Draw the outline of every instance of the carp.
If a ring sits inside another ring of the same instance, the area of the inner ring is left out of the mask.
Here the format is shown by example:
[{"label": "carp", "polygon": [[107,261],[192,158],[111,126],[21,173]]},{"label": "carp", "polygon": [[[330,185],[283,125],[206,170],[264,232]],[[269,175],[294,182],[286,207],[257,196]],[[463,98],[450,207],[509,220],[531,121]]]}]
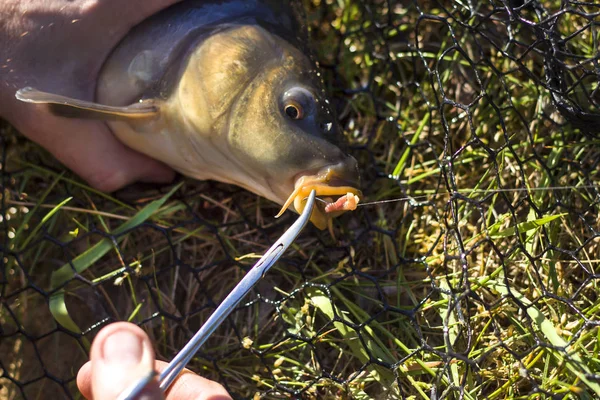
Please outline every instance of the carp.
[{"label": "carp", "polygon": [[[360,196],[357,161],[341,149],[340,140],[341,132],[331,106],[325,94],[321,77],[306,45],[308,37],[299,2],[267,0],[235,0],[203,1],[189,0],[177,4],[145,20],[129,32],[107,58],[99,76],[94,103],[26,87],[18,91],[15,96],[21,101],[47,105],[53,113],[67,117],[105,120],[117,138],[133,149],[163,162],[184,175],[201,180],[210,179],[240,186],[283,206],[278,216],[291,206],[298,213],[302,212],[305,200],[312,189],[332,200],[349,194]],[[312,213],[311,220],[319,229],[326,229],[333,217],[345,211],[339,207],[332,213],[325,212],[325,206],[319,205]]]}]

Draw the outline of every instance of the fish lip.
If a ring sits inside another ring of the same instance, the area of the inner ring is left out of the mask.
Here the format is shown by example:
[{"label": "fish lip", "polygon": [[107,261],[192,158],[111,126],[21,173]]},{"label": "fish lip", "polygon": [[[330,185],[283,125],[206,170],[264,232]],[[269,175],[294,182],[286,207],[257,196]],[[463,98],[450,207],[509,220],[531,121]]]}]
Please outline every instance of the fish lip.
[{"label": "fish lip", "polygon": [[[294,190],[287,198],[278,214],[275,217],[277,218],[283,214],[287,208],[293,205],[293,209],[300,214],[304,208],[304,201],[309,195],[312,190],[315,190],[317,196],[326,196],[326,203],[333,201],[349,193],[362,197],[362,193],[358,187],[357,181],[359,180],[358,170],[356,161],[353,157],[349,157],[341,161],[317,168],[303,171],[297,174],[292,178],[294,181]],[[320,229],[324,229],[331,224],[331,218],[340,214],[338,213],[326,213],[325,206],[321,203],[317,203],[311,214],[311,221]]]},{"label": "fish lip", "polygon": [[302,178],[313,178],[315,182],[323,183],[330,187],[350,187],[354,188],[359,191],[360,191],[359,185],[356,180],[349,180],[333,174],[325,182],[325,178],[324,174],[304,172],[296,175],[293,179],[295,188],[306,183]]},{"label": "fish lip", "polygon": [[335,170],[347,172],[345,160],[337,163],[324,166],[300,172],[293,177],[292,180],[296,189],[305,182],[302,178],[312,178],[315,182],[324,183],[331,187],[351,187],[360,192],[360,180],[358,172],[356,171],[356,179],[348,179]]},{"label": "fish lip", "polygon": [[[316,190],[318,196],[324,196],[323,200],[327,201],[317,203],[316,209],[320,209],[324,213],[326,203],[335,201],[342,196],[351,193],[363,197],[358,183],[359,177],[356,163],[353,158],[354,165],[348,164],[347,160],[334,164],[330,164],[326,166],[305,171],[298,174],[294,177],[295,183],[294,182],[295,191],[307,196],[310,190]],[[356,167],[356,174],[354,174],[353,167]],[[347,178],[349,174],[352,178]],[[302,212],[297,209],[296,212]]]}]

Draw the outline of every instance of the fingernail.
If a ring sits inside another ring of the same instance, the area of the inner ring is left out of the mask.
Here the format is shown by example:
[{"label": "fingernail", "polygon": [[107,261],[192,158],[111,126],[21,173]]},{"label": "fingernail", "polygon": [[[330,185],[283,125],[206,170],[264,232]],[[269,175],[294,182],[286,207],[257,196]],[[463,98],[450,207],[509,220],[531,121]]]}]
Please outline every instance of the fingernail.
[{"label": "fingernail", "polygon": [[102,358],[106,363],[117,364],[117,363],[122,367],[132,366],[137,365],[141,362],[144,350],[142,339],[133,333],[125,330],[116,332],[111,335],[104,341]]}]

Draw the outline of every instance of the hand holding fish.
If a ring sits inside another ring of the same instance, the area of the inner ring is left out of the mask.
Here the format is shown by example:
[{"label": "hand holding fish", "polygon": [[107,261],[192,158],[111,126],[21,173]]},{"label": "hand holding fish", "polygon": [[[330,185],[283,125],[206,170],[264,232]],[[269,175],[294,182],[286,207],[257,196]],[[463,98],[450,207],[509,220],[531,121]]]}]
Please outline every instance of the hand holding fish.
[{"label": "hand holding fish", "polygon": [[[356,202],[360,193],[357,161],[341,149],[341,134],[334,111],[326,96],[318,69],[306,45],[307,36],[299,0],[188,0],[156,13],[128,31],[111,29],[111,19],[122,19],[105,11],[102,26],[107,35],[106,46],[86,48],[85,32],[60,24],[69,34],[69,50],[54,68],[44,61],[22,79],[11,83],[18,100],[39,105],[23,111],[26,118],[16,116],[14,122],[86,179],[105,190],[113,189],[133,179],[148,178],[148,175],[113,178],[118,169],[109,178],[98,179],[96,170],[87,175],[77,151],[61,151],[72,141],[110,161],[118,154],[119,168],[128,167],[129,172],[145,164],[152,178],[169,180],[169,172],[136,153],[113,152],[99,146],[100,134],[88,130],[100,126],[88,120],[103,120],[116,138],[133,150],[159,161],[185,175],[198,179],[210,179],[237,185],[282,205],[280,216],[288,207],[301,214],[307,196],[312,190],[334,202],[341,196],[347,197],[328,212],[320,205],[313,209],[311,221],[322,230],[331,225],[332,218],[355,207],[346,201]],[[56,115],[77,119],[61,142],[31,132],[59,131],[69,122],[51,117],[48,111]],[[56,38],[35,49],[41,54],[63,53]],[[44,110],[42,123],[36,118],[38,110]],[[37,21],[37,33],[44,22]],[[53,24],[48,32],[56,32]],[[28,40],[26,35],[18,40]]]},{"label": "hand holding fish", "polygon": [[[115,400],[133,383],[145,376],[156,367],[159,371],[168,364],[155,360],[150,340],[144,331],[132,323],[119,322],[108,325],[99,332],[93,342],[90,353],[90,361],[81,368],[77,376],[77,386],[85,398],[97,400]],[[188,399],[192,398],[197,399],[226,400],[231,398],[225,389],[219,384],[199,376],[189,371],[184,371],[174,382],[167,394],[167,400]],[[153,400],[165,399],[163,394],[156,381],[147,385],[143,393],[144,399]]]},{"label": "hand holding fish", "polygon": [[114,137],[104,122],[60,118],[53,115],[46,109],[31,107],[14,98],[15,91],[26,86],[34,86],[41,89],[83,99],[94,100],[96,86],[100,70],[107,56],[128,31],[144,19],[173,4],[179,0],[79,0],[66,2],[61,0],[2,0],[0,7],[0,116],[12,123],[22,133],[48,150],[63,163],[95,187],[110,192],[136,180],[166,182],[173,180],[174,174],[171,168],[126,146]]}]

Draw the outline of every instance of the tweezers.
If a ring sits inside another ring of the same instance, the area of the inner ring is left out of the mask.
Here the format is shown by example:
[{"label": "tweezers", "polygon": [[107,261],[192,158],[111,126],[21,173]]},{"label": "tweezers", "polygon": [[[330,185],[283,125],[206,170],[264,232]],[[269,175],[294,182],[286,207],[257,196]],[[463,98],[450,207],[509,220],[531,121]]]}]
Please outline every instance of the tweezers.
[{"label": "tweezers", "polygon": [[[222,302],[196,333],[165,368],[159,376],[159,384],[162,391],[166,392],[176,378],[206,341],[237,306],[241,301],[282,255],[308,223],[315,203],[316,193],[313,189],[307,199],[307,204],[300,216],[292,225],[259,260]],[[156,371],[151,371],[144,377],[133,384],[121,393],[118,400],[135,400],[156,375]]]}]

